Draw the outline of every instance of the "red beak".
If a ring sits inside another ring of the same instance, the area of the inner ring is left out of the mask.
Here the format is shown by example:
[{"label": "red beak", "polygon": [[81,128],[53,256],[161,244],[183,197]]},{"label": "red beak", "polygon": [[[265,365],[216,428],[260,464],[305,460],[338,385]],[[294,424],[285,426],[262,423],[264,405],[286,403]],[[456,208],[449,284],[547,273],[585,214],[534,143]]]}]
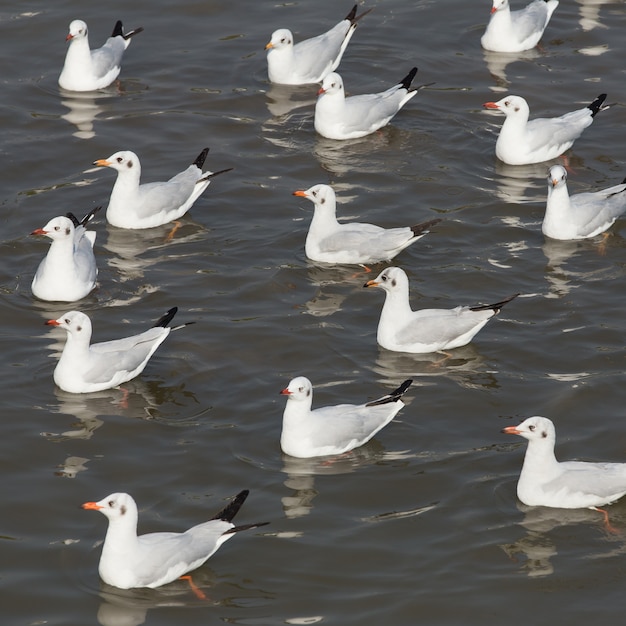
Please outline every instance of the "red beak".
[{"label": "red beak", "polygon": [[520,434],[520,432],[516,426],[511,426],[503,428],[501,432],[505,434]]},{"label": "red beak", "polygon": [[280,390],[280,395],[291,395],[291,392],[287,389],[289,388],[286,388],[281,391]]},{"label": "red beak", "polygon": [[73,35],[71,33],[66,36],[66,42],[72,39],[73,39]]},{"label": "red beak", "polygon": [[50,319],[52,320],[47,320],[45,323],[45,325],[56,326],[60,326],[60,323],[56,320]]},{"label": "red beak", "polygon": [[318,96],[323,94],[327,92],[325,90],[324,88],[320,88],[317,93]]},{"label": "red beak", "polygon": [[41,228],[39,228],[31,232],[31,235],[47,235],[47,231]]},{"label": "red beak", "polygon": [[483,107],[489,109],[498,109],[499,111],[499,106],[497,103],[493,102],[487,102],[483,104]]}]

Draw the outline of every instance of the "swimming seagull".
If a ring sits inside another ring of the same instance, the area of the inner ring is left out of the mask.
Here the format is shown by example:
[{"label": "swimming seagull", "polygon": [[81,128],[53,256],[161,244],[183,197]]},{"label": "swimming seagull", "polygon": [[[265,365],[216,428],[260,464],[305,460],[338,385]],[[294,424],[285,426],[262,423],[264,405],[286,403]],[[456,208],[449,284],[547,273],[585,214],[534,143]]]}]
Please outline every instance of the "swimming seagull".
[{"label": "swimming seagull", "polygon": [[248,496],[249,490],[243,490],[221,511],[208,521],[194,526],[183,532],[157,532],[137,536],[138,511],[135,501],[128,493],[114,493],[98,502],[87,502],[82,505],[82,509],[99,511],[108,518],[108,527],[99,563],[99,575],[105,583],[123,589],[147,587],[155,588],[173,581],[202,565],[217,551],[220,546],[237,532],[263,526],[267,522],[237,526],[231,522]]},{"label": "swimming seagull", "polygon": [[496,303],[471,307],[459,306],[453,309],[425,309],[412,311],[409,300],[409,282],[406,273],[399,267],[387,267],[376,279],[366,282],[364,288],[379,287],[387,293],[378,325],[377,340],[382,347],[393,351],[413,353],[427,353],[456,348],[468,344],[472,339],[501,308],[520,294],[516,294]]},{"label": "swimming seagull", "polygon": [[548,24],[553,13],[559,4],[559,0],[534,0],[523,9],[515,11],[510,11],[509,0],[493,0],[490,20],[481,39],[482,47],[487,50],[497,52],[519,52],[534,48],[541,38]]},{"label": "swimming seagull", "polygon": [[319,91],[315,109],[314,122],[315,130],[321,135],[327,138],[341,140],[363,137],[374,132],[388,123],[410,99],[417,94],[418,89],[410,89],[411,83],[417,73],[415,66],[404,79],[384,92],[346,97],[341,76],[334,72],[326,76]]},{"label": "swimming seagull", "polygon": [[93,165],[115,169],[118,173],[108,205],[106,215],[108,222],[117,227],[129,229],[144,229],[162,225],[182,217],[191,207],[208,186],[214,177],[232,170],[231,168],[215,172],[201,171],[210,148],[205,148],[198,156],[191,165],[168,181],[140,184],[141,168],[139,159],[135,153],[130,151],[117,152],[106,159],[96,160]]},{"label": "swimming seagull", "polygon": [[502,433],[520,435],[529,441],[517,487],[517,494],[520,501],[529,506],[542,506],[571,509],[576,508],[594,508],[614,502],[626,494],[626,463],[603,463],[578,461],[558,462],[554,453],[556,438],[555,427],[550,419],[539,416],[528,417],[520,425],[503,428]]},{"label": "swimming seagull", "polygon": [[70,23],[69,30],[66,40],[70,42],[66,56],[64,66],[58,80],[60,86],[64,89],[72,91],[91,91],[101,89],[111,84],[120,73],[122,57],[133,36],[143,31],[143,26],[124,34],[122,21],[117,21],[111,35],[102,47],[91,51],[89,47],[87,24],[81,20],[75,20]]},{"label": "swimming seagull", "polygon": [[297,85],[320,82],[324,77],[337,68],[360,19],[373,9],[369,9],[357,17],[357,5],[355,5],[348,15],[330,30],[320,35],[295,44],[291,31],[287,29],[281,29],[274,31],[269,42],[265,47],[268,52],[267,56],[269,80],[273,83]]},{"label": "swimming seagull", "polygon": [[45,324],[62,328],[67,331],[67,340],[53,374],[55,383],[62,389],[71,393],[88,393],[115,387],[136,377],[143,371],[152,355],[173,329],[177,330],[193,322],[187,323],[174,328],[167,327],[179,309],[173,307],[156,322],[152,328],[139,334],[124,338],[90,345],[92,326],[90,318],[84,313],[77,311],[71,311],[54,320],[48,320]]},{"label": "swimming seagull", "polygon": [[89,213],[80,221],[71,213],[53,218],[43,227],[32,231],[32,235],[48,236],[52,241],[46,256],[39,264],[31,285],[31,290],[36,297],[43,300],[70,302],[82,299],[94,289],[98,272],[93,249],[96,237],[96,232],[86,230],[87,224],[102,207],[97,207]]},{"label": "swimming seagull", "polygon": [[529,121],[529,108],[525,99],[519,96],[509,95],[497,102],[486,102],[483,106],[488,109],[497,109],[506,115],[496,143],[496,156],[505,163],[512,165],[522,165],[542,162],[558,157],[569,149],[586,128],[591,125],[596,114],[610,107],[602,105],[608,95],[600,94],[592,103],[581,109],[553,118],[537,118]]},{"label": "swimming seagull", "polygon": [[583,193],[570,196],[567,189],[567,173],[564,167],[557,165],[550,167],[548,178],[548,192],[546,210],[542,226],[542,231],[545,236],[555,239],[564,240],[591,238],[607,230],[626,210],[626,179],[619,184],[601,191]]},{"label": "swimming seagull", "polygon": [[396,390],[376,400],[361,405],[343,404],[311,410],[313,388],[309,379],[301,376],[293,379],[280,393],[287,396],[287,401],[283,416],[282,432],[280,442],[283,452],[293,457],[308,458],[320,456],[341,454],[364,444],[392,420],[404,405],[401,398],[412,383],[410,379],[405,381]]},{"label": "swimming seagull", "polygon": [[336,218],[336,196],[332,186],[319,184],[305,190],[294,191],[293,195],[306,198],[313,202],[315,207],[313,216],[306,240],[305,251],[308,258],[318,262],[356,264],[366,264],[392,259],[404,249],[428,233],[431,226],[442,220],[436,219],[413,226],[387,229],[368,223],[339,223]]}]

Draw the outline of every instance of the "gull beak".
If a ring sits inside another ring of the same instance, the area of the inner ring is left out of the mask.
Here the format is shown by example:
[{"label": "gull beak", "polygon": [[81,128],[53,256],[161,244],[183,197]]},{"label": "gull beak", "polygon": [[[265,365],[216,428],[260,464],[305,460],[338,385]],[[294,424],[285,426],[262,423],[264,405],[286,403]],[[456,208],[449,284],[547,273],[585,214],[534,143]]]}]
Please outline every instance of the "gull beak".
[{"label": "gull beak", "polygon": [[375,280],[369,280],[362,286],[365,288],[376,287],[380,285],[380,283]]},{"label": "gull beak", "polygon": [[56,326],[60,326],[60,322],[56,320],[50,319],[52,320],[47,320],[45,323],[45,325]]},{"label": "gull beak", "polygon": [[267,43],[265,47],[265,50],[269,50],[275,47],[274,46],[274,45],[271,41]]},{"label": "gull beak", "polygon": [[294,191],[292,195],[306,198],[306,191],[300,190],[296,190],[298,191]]},{"label": "gull beak", "polygon": [[500,108],[498,104],[495,102],[487,102],[483,104],[483,107],[489,109],[498,109]]},{"label": "gull beak", "polygon": [[113,165],[106,159],[100,159],[95,161],[94,160],[93,165],[95,165],[101,167]]},{"label": "gull beak", "polygon": [[280,395],[291,395],[291,393],[288,388],[286,388],[280,391]]},{"label": "gull beak", "polygon": [[95,502],[87,502],[83,504],[80,507],[86,510],[99,510],[103,508],[102,506]]},{"label": "gull beak", "polygon": [[510,426],[502,429],[501,432],[505,434],[514,434],[518,435],[521,434],[517,427],[515,426]]},{"label": "gull beak", "polygon": [[41,228],[39,228],[29,233],[32,235],[47,235],[48,233],[48,232]]},{"label": "gull beak", "polygon": [[323,94],[327,92],[326,91],[323,87],[319,89],[317,93],[318,96]]},{"label": "gull beak", "polygon": [[489,12],[492,14],[496,12],[497,10],[497,8],[496,7],[492,7],[491,11]]},{"label": "gull beak", "polygon": [[552,186],[554,187],[558,184],[558,180],[556,179],[551,179]]},{"label": "gull beak", "polygon": [[72,40],[74,36],[70,33],[68,33],[68,35],[66,37],[66,42]]}]

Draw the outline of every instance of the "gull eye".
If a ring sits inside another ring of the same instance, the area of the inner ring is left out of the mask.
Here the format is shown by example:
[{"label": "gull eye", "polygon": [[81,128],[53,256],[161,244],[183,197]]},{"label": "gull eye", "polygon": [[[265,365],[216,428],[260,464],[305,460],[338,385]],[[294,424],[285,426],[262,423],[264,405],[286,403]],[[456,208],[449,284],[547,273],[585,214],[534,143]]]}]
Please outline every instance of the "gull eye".
[{"label": "gull eye", "polygon": [[381,277],[382,281],[387,281],[388,277],[386,274],[383,274]]},{"label": "gull eye", "polygon": [[59,228],[59,226],[55,226],[54,229],[55,231],[59,231],[60,226]]},{"label": "gull eye", "polygon": [[122,163],[123,160],[122,157],[117,157],[117,159],[116,159],[118,163]]},{"label": "gull eye", "polygon": [[69,325],[71,322],[72,321],[68,318],[65,318],[64,322]]},{"label": "gull eye", "polygon": [[115,506],[115,502],[113,499],[111,500],[107,503],[110,508],[114,508]]},{"label": "gull eye", "polygon": [[312,194],[315,198],[316,197],[318,192],[317,191],[313,191]]},{"label": "gull eye", "polygon": [[532,432],[534,432],[536,428],[535,425],[529,425],[529,430]]}]

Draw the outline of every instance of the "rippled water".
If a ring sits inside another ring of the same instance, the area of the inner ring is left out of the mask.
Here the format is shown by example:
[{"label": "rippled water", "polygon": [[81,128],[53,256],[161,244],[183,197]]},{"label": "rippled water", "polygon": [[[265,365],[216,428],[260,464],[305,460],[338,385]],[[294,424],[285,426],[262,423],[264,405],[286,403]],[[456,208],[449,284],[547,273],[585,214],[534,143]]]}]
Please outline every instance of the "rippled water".
[{"label": "rippled water", "polygon": [[[502,119],[482,109],[482,103],[508,91],[528,98],[534,115],[556,115],[585,105],[604,91],[615,106],[601,114],[569,153],[571,191],[590,190],[617,184],[626,174],[623,43],[626,9],[624,2],[562,1],[538,49],[515,57],[483,53],[479,45],[490,2],[380,0],[361,24],[340,67],[348,93],[382,90],[419,65],[417,84],[430,82],[381,133],[341,144],[316,137],[311,113],[317,87],[281,88],[266,83],[264,46],[275,27],[290,26],[299,38],[319,33],[350,9],[329,0],[296,3],[238,2],[81,3],[63,0],[51,6],[33,1],[0,9],[3,236],[0,246],[4,416],[0,440],[3,512],[0,547],[3,621],[8,624],[269,624],[286,623],[381,624],[588,623],[595,619],[619,621],[623,603],[626,502],[609,508],[618,535],[607,534],[597,512],[524,509],[514,495],[525,444],[500,434],[501,428],[536,413],[556,422],[559,457],[626,461],[623,376],[625,240],[620,220],[605,241],[549,243],[542,236],[546,165],[512,168],[495,161],[494,142]],[[236,169],[216,179],[168,242],[169,227],[129,233],[96,221],[100,289],[79,304],[93,319],[96,341],[141,331],[174,304],[180,320],[198,323],[167,338],[142,376],[119,389],[77,397],[54,388],[52,371],[65,337],[42,324],[69,308],[32,299],[29,282],[48,244],[27,234],[68,209],[80,215],[108,200],[114,172],[92,171],[91,162],[129,148],[141,157],[145,181],[167,178],[190,163],[206,144],[209,169]],[[290,193],[323,181],[338,190],[340,216],[393,226],[441,217],[446,221],[396,259],[411,277],[413,307],[473,304],[522,293],[466,347],[451,356],[392,354],[376,347],[375,332],[384,294],[361,288],[367,277],[351,267],[315,267],[303,255],[312,206]],[[156,590],[119,591],[98,581],[97,560],[107,521],[78,505],[124,489],[138,499],[141,531],[184,529],[209,517],[243,487],[252,490],[238,522],[271,521],[271,526],[237,536],[193,576],[210,598],[200,602],[182,581]],[[368,445],[338,459],[299,461],[282,455],[278,443],[284,399],[277,392],[299,373],[314,381],[316,406],[375,398],[410,376],[415,380],[400,416]],[[127,28],[145,26],[127,52],[120,83],[96,95],[60,94],[56,82],[64,57],[67,26],[76,17],[88,21],[92,45],[100,45],[119,17]]]}]

